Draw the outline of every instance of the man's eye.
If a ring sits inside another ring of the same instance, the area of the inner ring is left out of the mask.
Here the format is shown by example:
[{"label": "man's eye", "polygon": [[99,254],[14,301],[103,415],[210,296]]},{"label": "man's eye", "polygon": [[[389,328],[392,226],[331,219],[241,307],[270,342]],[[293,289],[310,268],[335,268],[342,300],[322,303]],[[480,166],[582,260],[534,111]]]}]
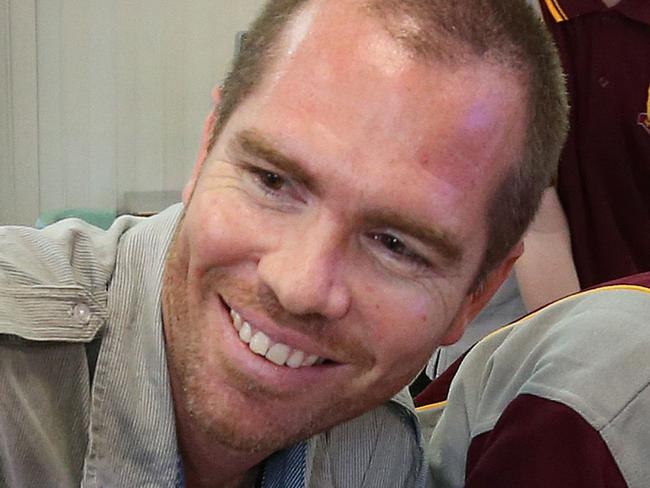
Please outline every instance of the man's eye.
[{"label": "man's eye", "polygon": [[373,239],[381,244],[392,252],[398,254],[404,254],[406,250],[406,246],[397,238],[389,234],[376,234],[372,236]]},{"label": "man's eye", "polygon": [[290,178],[269,169],[248,164],[243,164],[240,166],[244,173],[246,181],[254,186],[258,196],[262,196],[270,201],[274,203],[299,203],[303,201],[299,189]]},{"label": "man's eye", "polygon": [[430,267],[430,262],[425,258],[411,249],[400,239],[390,234],[384,233],[371,234],[372,239],[380,244],[394,255],[396,259],[407,262],[413,265],[425,267]]},{"label": "man's eye", "polygon": [[274,191],[278,191],[282,189],[285,184],[285,179],[281,176],[275,173],[261,169],[257,169],[255,173],[261,184],[270,190]]}]

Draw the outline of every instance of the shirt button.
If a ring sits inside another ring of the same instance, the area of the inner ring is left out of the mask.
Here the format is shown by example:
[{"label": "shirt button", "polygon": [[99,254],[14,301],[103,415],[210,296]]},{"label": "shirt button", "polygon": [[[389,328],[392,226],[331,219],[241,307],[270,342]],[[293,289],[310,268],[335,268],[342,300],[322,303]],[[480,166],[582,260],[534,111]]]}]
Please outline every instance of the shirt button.
[{"label": "shirt button", "polygon": [[81,324],[85,325],[89,323],[91,318],[91,313],[89,308],[86,304],[82,303],[78,303],[73,306],[71,313],[73,319],[77,322]]}]

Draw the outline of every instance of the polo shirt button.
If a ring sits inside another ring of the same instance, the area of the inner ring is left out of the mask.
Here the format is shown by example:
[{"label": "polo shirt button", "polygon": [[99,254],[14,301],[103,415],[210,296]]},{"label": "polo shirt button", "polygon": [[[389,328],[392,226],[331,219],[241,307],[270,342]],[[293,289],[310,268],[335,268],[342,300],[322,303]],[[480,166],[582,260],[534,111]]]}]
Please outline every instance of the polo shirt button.
[{"label": "polo shirt button", "polygon": [[73,306],[71,313],[73,319],[77,322],[81,324],[85,325],[89,323],[91,318],[91,312],[89,308],[86,304],[82,303],[78,303]]}]

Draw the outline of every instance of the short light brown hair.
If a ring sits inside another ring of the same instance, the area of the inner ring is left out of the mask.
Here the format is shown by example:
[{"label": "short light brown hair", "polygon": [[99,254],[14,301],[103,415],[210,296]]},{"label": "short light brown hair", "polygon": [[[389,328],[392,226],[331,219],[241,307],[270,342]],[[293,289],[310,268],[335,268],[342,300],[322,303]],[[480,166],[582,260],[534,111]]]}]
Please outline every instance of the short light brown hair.
[{"label": "short light brown hair", "polygon": [[[399,43],[407,48],[418,61],[441,61],[459,64],[474,63],[479,60],[493,62],[518,75],[526,89],[529,115],[524,146],[520,159],[500,182],[487,209],[488,229],[487,247],[475,284],[479,284],[521,238],[538,208],[542,193],[551,183],[556,173],[558,158],[566,137],[568,107],[563,76],[558,56],[551,39],[538,16],[524,0],[365,0],[358,5],[379,20]],[[240,102],[255,89],[278,55],[277,46],[286,25],[309,0],[270,0],[252,25],[223,85],[216,126],[210,142],[210,148]],[[416,25],[418,29],[404,28],[404,20]]]}]

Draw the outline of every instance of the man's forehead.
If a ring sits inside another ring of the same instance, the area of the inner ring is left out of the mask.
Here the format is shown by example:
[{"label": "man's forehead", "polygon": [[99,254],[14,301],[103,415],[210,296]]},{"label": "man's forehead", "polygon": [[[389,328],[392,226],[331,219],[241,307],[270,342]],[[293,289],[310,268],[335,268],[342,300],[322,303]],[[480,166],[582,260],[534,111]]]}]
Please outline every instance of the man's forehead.
[{"label": "man's forehead", "polygon": [[[471,61],[465,58],[454,61],[439,59],[435,56],[426,62],[416,56],[399,40],[400,36],[417,36],[419,27],[416,20],[405,14],[395,15],[389,27],[372,13],[371,3],[348,0],[323,1],[315,0],[307,3],[288,26],[280,44],[280,51],[266,81],[261,84],[285,82],[284,86],[293,94],[304,96],[298,89],[318,89],[319,83],[328,83],[334,76],[345,81],[345,91],[359,90],[361,96],[372,96],[373,90],[368,89],[369,84],[382,83],[398,92],[408,91],[414,86],[428,85],[431,91],[440,89],[440,84],[454,84],[458,78],[472,78],[475,89],[467,90],[467,100],[474,98],[471,114],[466,114],[470,128],[489,127],[493,121],[489,115],[495,115],[494,111],[486,110],[492,99],[502,97],[506,86],[512,97],[522,102],[525,80],[516,77],[506,67],[490,61],[476,58]],[[431,101],[420,96],[410,98],[413,108],[431,107]],[[384,100],[385,119],[389,122],[392,97]],[[472,96],[479,91],[485,95],[482,101]],[[355,82],[360,78],[369,79],[365,86]],[[347,80],[341,73],[350,73]],[[398,103],[404,104],[403,97]],[[303,105],[309,100],[303,99]]]}]

